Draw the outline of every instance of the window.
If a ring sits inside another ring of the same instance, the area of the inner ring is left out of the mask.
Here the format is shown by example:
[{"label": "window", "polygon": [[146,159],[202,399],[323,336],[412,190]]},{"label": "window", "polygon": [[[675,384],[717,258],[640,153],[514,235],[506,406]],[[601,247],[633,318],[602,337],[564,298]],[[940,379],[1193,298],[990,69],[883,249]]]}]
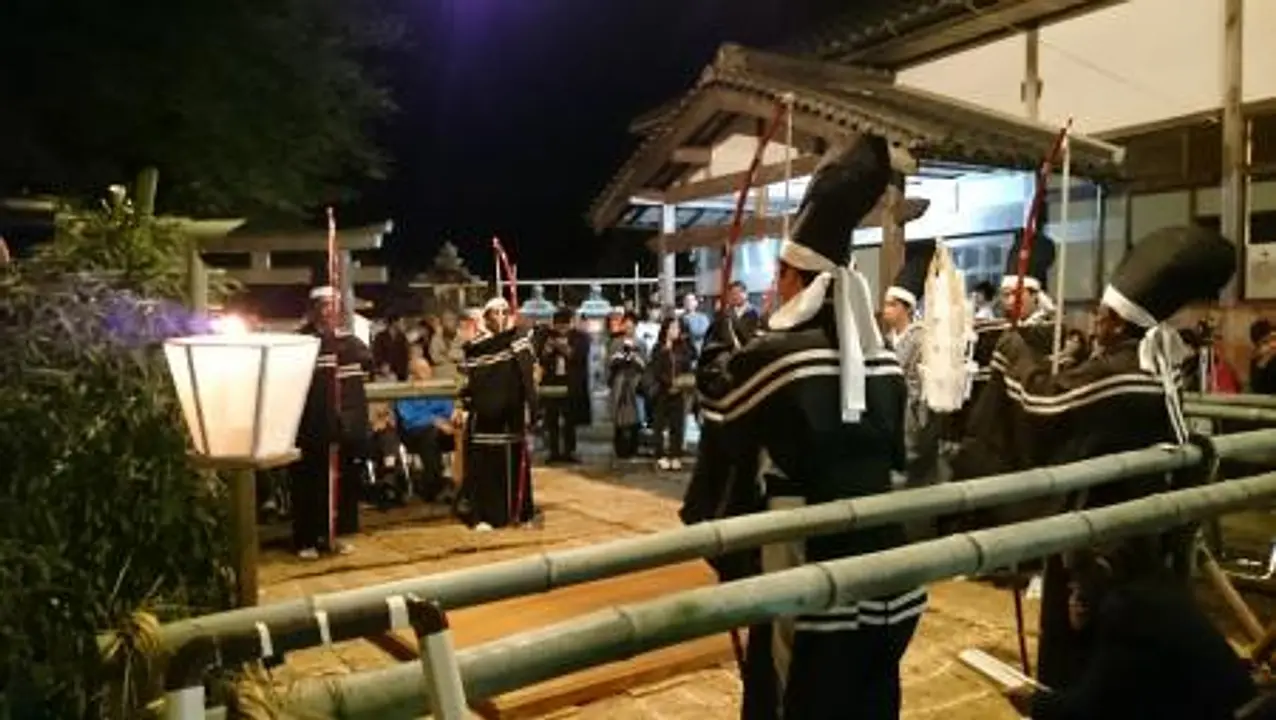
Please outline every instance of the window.
[{"label": "window", "polygon": [[963,273],[967,289],[982,281],[998,282],[1004,271],[1007,254],[1013,241],[1013,235],[1005,234],[993,234],[957,239],[947,243],[955,265]]}]

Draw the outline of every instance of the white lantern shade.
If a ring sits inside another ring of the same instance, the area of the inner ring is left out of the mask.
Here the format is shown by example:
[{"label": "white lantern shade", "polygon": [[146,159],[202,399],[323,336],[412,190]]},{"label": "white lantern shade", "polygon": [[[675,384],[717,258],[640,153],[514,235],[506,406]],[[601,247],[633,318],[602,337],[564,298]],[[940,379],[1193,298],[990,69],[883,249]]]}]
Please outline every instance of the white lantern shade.
[{"label": "white lantern shade", "polygon": [[165,353],[196,453],[210,458],[260,460],[279,457],[292,451],[319,350],[319,338],[299,334],[248,333],[231,335],[206,335],[172,339],[165,342]]}]

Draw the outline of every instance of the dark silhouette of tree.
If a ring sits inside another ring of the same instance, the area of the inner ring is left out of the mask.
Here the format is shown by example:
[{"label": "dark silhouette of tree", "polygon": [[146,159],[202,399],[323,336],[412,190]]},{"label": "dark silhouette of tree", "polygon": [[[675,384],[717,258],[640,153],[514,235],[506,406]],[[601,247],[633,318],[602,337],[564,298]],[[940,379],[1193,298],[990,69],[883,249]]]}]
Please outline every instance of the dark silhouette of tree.
[{"label": "dark silhouette of tree", "polygon": [[368,135],[376,122],[392,108],[388,93],[369,70],[369,62],[397,42],[399,26],[383,0],[189,0],[173,3],[146,0],[112,3],[88,0],[5,0],[0,8],[0,68],[0,192],[51,192],[63,195],[92,195],[147,166],[157,166],[165,182],[159,209],[194,214],[294,214],[321,203],[346,200],[350,188],[382,174],[386,162]]}]

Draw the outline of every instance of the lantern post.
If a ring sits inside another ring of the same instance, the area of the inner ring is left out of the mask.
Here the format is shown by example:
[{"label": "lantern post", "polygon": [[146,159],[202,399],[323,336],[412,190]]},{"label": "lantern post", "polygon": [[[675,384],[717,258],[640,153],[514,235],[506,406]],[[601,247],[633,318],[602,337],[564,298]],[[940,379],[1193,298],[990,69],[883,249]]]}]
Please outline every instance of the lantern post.
[{"label": "lantern post", "polygon": [[226,474],[229,485],[237,602],[240,607],[255,605],[258,601],[257,564],[256,471],[289,465],[300,456],[293,444],[313,373],[319,345],[318,338],[293,334],[239,332],[169,339],[165,344],[166,358],[192,442],[194,464]]}]

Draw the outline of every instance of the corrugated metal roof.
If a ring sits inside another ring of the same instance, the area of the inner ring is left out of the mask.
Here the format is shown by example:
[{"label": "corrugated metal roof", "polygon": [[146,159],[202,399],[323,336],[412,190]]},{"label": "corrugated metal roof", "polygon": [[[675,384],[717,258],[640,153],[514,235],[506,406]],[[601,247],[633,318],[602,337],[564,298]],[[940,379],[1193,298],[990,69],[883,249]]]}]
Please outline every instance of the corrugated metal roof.
[{"label": "corrugated metal roof", "polygon": [[[710,145],[732,130],[731,117],[768,117],[787,94],[792,94],[795,129],[830,140],[857,133],[877,134],[910,151],[916,158],[1009,168],[1036,169],[1052,147],[1059,129],[895,83],[891,74],[725,45],[694,87],[618,171],[590,209],[590,221],[597,232],[612,224],[638,190],[665,190],[692,168],[671,162],[672,151],[683,144]],[[1116,146],[1074,134],[1070,139],[1074,173],[1098,180],[1120,177],[1123,152]]]}]

